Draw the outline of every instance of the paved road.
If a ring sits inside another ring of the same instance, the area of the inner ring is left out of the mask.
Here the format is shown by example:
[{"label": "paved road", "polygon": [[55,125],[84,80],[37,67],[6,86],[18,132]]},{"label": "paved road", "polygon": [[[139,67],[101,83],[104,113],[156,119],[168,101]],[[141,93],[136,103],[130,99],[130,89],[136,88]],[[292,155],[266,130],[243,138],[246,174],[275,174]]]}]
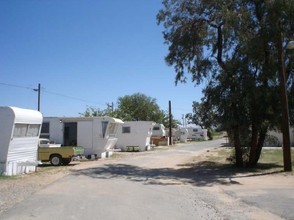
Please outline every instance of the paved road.
[{"label": "paved road", "polygon": [[77,169],[67,176],[48,186],[12,208],[6,212],[0,214],[0,219],[19,219],[23,220],[30,219],[80,219],[84,220],[93,219],[114,220],[112,219],[131,220],[145,219],[160,220],[167,219],[171,220],[192,219],[274,219],[272,215],[228,196],[219,197],[219,191],[206,190],[215,184],[227,184],[230,179],[219,176],[212,176],[208,175],[209,170],[202,169],[201,172],[188,165],[193,157],[211,148],[218,147],[224,144],[224,140],[208,141],[195,144],[188,144],[152,151],[134,154],[113,160],[105,160],[85,169]]}]

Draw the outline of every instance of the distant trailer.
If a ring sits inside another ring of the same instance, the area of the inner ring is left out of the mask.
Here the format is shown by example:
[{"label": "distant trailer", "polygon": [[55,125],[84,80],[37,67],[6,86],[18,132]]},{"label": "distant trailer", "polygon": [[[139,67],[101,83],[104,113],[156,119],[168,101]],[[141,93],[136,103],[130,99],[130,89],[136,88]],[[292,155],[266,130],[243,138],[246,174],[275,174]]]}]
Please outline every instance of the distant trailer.
[{"label": "distant trailer", "polygon": [[166,136],[166,132],[165,127],[163,124],[156,123],[153,127],[152,132],[152,137],[164,137]]},{"label": "distant trailer", "polygon": [[118,140],[116,144],[116,148],[118,148],[122,150],[123,151],[144,151],[150,149],[151,143],[151,141],[152,129],[155,124],[155,122],[149,121],[129,121],[125,122],[119,126],[118,135]]},{"label": "distant trailer", "polygon": [[180,141],[182,143],[186,143],[189,135],[188,129],[183,127],[182,128],[178,128],[175,133],[175,136],[176,140]]},{"label": "distant trailer", "polygon": [[122,120],[111,117],[104,117],[44,117],[44,120],[41,133],[41,137],[49,139],[49,140],[64,146],[80,146],[84,147],[84,155],[89,157],[94,155],[96,157],[103,157],[108,152],[112,151],[113,148],[117,141],[117,134],[118,126],[124,122]]},{"label": "distant trailer", "polygon": [[10,176],[24,173],[35,172],[38,164],[37,155],[39,138],[42,121],[42,116],[40,112],[33,110],[25,109],[14,107],[0,107],[0,152],[0,174]]},{"label": "distant trailer", "polygon": [[188,139],[193,140],[208,140],[207,131],[207,129],[203,129],[199,126],[200,127],[187,127],[188,131]]},{"label": "distant trailer", "polygon": [[161,145],[162,146],[168,146],[169,144],[169,138],[166,132],[165,126],[162,124],[156,123],[153,127],[152,131],[151,140],[152,144],[156,145],[157,146]]}]

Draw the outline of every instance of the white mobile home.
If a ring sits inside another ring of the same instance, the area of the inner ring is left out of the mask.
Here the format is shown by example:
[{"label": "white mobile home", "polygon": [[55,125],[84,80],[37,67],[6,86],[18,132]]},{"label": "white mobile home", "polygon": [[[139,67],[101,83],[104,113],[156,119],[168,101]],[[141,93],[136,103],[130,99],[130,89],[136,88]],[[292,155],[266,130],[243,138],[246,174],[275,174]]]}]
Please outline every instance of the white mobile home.
[{"label": "white mobile home", "polygon": [[199,126],[200,127],[196,126],[198,127],[187,127],[189,135],[188,133],[188,139],[193,140],[208,140],[207,131],[207,129],[203,129]]},{"label": "white mobile home", "polygon": [[139,151],[144,151],[150,148],[151,141],[152,129],[155,124],[155,122],[149,121],[127,121],[120,125],[118,131],[118,140],[116,144],[116,148],[123,149],[121,150],[126,151],[130,149],[128,148],[138,148]]},{"label": "white mobile home", "polygon": [[[265,140],[264,145],[264,146],[269,147],[279,147],[283,145],[283,136],[282,132],[278,131],[270,130],[272,131],[269,131]],[[290,127],[289,131],[290,139],[290,146],[294,147],[294,127]]]},{"label": "white mobile home", "polygon": [[38,163],[37,158],[37,153],[38,143],[42,121],[42,116],[40,112],[33,110],[25,109],[14,107],[0,107],[0,170],[0,174],[11,176],[23,173],[34,172]]},{"label": "white mobile home", "polygon": [[165,126],[162,124],[157,123],[153,126],[152,133],[152,137],[165,137],[166,135]]},{"label": "white mobile home", "polygon": [[47,138],[56,143],[60,143],[64,146],[80,146],[84,147],[85,153],[84,151],[85,156],[95,155],[97,157],[102,157],[102,154],[109,151],[113,148],[117,141],[117,131],[119,124],[123,124],[122,120],[110,117],[44,117],[44,120],[41,133],[41,138]]},{"label": "white mobile home", "polygon": [[189,133],[187,128],[185,128],[181,127],[183,128],[178,128],[175,133],[175,137],[177,141],[178,140],[182,143],[186,143],[188,138]]}]

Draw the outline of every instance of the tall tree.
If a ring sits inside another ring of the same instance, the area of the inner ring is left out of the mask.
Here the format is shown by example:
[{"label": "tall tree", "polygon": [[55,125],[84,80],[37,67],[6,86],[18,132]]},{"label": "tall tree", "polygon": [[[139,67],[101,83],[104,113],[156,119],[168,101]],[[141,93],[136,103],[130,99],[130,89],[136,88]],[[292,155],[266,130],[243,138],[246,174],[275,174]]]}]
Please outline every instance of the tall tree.
[{"label": "tall tree", "polygon": [[189,124],[194,124],[198,125],[202,128],[205,128],[210,129],[210,128],[219,126],[216,122],[215,116],[216,114],[215,110],[210,106],[206,106],[207,103],[206,103],[203,98],[201,103],[199,102],[193,101],[192,108],[193,113],[189,113],[185,116],[188,121]]},{"label": "tall tree", "polygon": [[137,121],[141,120],[146,121],[151,121],[160,122],[162,121],[164,117],[164,113],[160,108],[156,102],[156,99],[153,98],[141,93],[135,93],[135,94],[123,96],[118,98],[117,107],[117,113],[119,117],[120,118],[124,120],[133,121]]},{"label": "tall tree", "polygon": [[[158,22],[164,25],[164,38],[169,47],[169,52],[165,59],[168,65],[174,66],[176,73],[176,83],[187,81],[187,75],[191,75],[192,81],[198,84],[207,78],[209,82],[204,90],[204,105],[207,110],[212,109],[216,110],[216,120],[224,126],[235,149],[236,163],[237,167],[248,166],[253,166],[257,164],[268,129],[278,127],[280,123],[280,105],[278,81],[278,56],[277,37],[282,32],[284,46],[294,34],[294,4],[292,0],[277,1],[240,0],[210,1],[206,0],[163,0],[164,9],[159,12],[157,16]],[[288,70],[288,79],[293,74],[293,70]],[[288,58],[287,67],[292,62]]]},{"label": "tall tree", "polygon": [[112,110],[114,109],[110,109],[110,105],[108,103],[107,105],[108,107],[106,109],[102,110],[101,109],[90,106],[84,111],[86,112],[80,113],[79,112],[80,116],[86,117],[90,117],[105,116],[115,117],[117,116],[115,111]]},{"label": "tall tree", "polygon": [[[103,110],[93,107],[87,107],[84,113],[80,113],[81,116],[86,117],[107,116],[119,118],[125,121],[152,121],[163,124],[165,127],[169,127],[169,114],[165,111],[161,110],[157,103],[155,98],[153,98],[141,93],[135,93],[131,95],[127,95],[118,98],[117,103],[117,108],[115,109],[113,108],[113,104],[107,104],[107,108]],[[180,121],[175,120],[172,114],[172,127],[177,127]]]}]

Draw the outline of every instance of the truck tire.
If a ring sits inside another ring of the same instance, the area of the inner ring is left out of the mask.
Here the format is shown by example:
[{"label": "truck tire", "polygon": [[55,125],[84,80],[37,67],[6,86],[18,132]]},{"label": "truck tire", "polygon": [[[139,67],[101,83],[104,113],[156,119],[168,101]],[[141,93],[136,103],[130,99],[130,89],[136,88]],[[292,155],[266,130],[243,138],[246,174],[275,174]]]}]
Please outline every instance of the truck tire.
[{"label": "truck tire", "polygon": [[53,154],[55,155],[51,155],[50,158],[50,163],[54,166],[60,166],[62,162],[62,157],[58,154]]},{"label": "truck tire", "polygon": [[71,162],[71,158],[64,158],[63,157],[62,162],[63,165],[67,165]]}]

